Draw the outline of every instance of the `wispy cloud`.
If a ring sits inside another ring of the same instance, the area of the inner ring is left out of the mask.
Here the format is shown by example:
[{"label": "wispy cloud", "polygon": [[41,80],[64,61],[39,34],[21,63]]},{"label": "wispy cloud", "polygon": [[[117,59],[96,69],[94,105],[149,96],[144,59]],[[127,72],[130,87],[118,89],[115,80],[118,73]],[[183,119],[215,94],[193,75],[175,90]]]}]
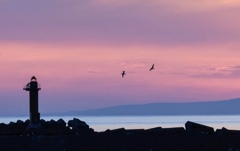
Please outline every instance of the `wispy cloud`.
[{"label": "wispy cloud", "polygon": [[[62,42],[66,43],[97,44],[103,43],[108,44],[126,44],[134,45],[138,44],[161,45],[169,45],[184,44],[188,45],[195,44],[217,44],[233,42],[237,43],[239,41],[240,21],[237,16],[240,12],[240,4],[236,1],[218,1],[214,0],[208,1],[197,1],[185,0],[180,2],[175,0],[158,2],[153,0],[148,1],[144,0],[127,2],[116,0],[112,1],[106,0],[96,0],[82,1],[72,0],[71,2],[62,0],[49,2],[45,0],[36,2],[26,1],[8,0],[10,1],[3,1],[0,6],[1,32],[0,41],[19,41],[43,43],[54,43]],[[210,10],[205,8],[210,6]],[[202,11],[194,11],[200,9]]]},{"label": "wispy cloud", "polygon": [[103,73],[98,70],[87,70],[88,73]]},{"label": "wispy cloud", "polygon": [[147,66],[147,64],[150,64],[146,62],[131,61],[127,61],[125,62],[120,63],[120,66],[122,66],[130,68],[143,68]]},{"label": "wispy cloud", "polygon": [[223,79],[229,79],[240,78],[240,66],[238,65],[231,65],[227,66],[212,67],[208,67],[207,66],[206,71],[208,71],[208,73],[192,75],[189,77],[198,78],[213,78],[220,79],[218,78]]}]

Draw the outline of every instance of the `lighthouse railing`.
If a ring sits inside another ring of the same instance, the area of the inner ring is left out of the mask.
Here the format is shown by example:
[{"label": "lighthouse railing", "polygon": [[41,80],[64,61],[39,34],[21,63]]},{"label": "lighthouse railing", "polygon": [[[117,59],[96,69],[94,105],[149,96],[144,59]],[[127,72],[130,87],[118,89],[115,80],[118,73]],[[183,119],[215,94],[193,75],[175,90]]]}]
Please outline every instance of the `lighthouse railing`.
[{"label": "lighthouse railing", "polygon": [[[30,90],[30,84],[26,84],[28,85],[23,86],[23,90]],[[41,89],[41,85],[39,83],[37,88],[40,89]]]},{"label": "lighthouse railing", "polygon": [[30,84],[28,83],[27,85],[23,86],[23,90],[27,90],[30,89]]}]

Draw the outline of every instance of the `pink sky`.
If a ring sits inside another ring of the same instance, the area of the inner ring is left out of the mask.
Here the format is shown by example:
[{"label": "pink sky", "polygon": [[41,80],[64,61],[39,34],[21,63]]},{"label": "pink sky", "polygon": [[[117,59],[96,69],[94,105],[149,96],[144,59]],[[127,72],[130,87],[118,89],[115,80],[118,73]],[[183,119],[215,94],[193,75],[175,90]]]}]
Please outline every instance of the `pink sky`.
[{"label": "pink sky", "polygon": [[[21,89],[30,81],[31,76],[35,75],[41,85],[40,98],[40,113],[61,112],[73,110],[82,110],[116,105],[158,102],[184,102],[221,100],[239,97],[240,83],[240,20],[238,16],[240,12],[240,2],[236,0],[206,0],[200,1],[185,0],[181,1],[173,0],[165,0],[158,2],[151,0],[134,0],[130,2],[125,0],[96,0],[82,1],[72,0],[68,1],[58,0],[50,2],[46,0],[35,2],[29,0],[22,2],[15,0],[0,0],[0,82],[0,96],[1,106],[0,115],[8,115],[28,114],[28,94]],[[148,70],[154,62],[156,70],[149,72]],[[122,79],[121,74],[122,70],[126,70],[126,77]]]}]

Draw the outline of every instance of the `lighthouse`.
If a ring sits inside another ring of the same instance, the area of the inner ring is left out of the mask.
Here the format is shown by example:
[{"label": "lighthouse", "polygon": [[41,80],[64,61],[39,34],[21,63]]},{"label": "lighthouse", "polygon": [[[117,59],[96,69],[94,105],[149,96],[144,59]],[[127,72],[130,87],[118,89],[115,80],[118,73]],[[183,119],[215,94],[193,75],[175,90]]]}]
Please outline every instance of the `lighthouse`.
[{"label": "lighthouse", "polygon": [[31,79],[30,83],[29,83],[22,89],[28,91],[29,91],[29,99],[30,115],[30,125],[28,126],[34,127],[38,127],[40,124],[40,114],[38,110],[38,91],[42,89],[40,87],[35,76],[34,75]]}]

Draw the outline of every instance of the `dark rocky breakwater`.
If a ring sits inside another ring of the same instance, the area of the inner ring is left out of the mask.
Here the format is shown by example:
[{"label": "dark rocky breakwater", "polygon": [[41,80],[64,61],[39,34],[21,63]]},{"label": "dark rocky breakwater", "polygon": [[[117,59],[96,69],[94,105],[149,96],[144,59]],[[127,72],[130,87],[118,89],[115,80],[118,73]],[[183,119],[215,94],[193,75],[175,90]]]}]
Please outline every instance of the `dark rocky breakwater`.
[{"label": "dark rocky breakwater", "polygon": [[240,131],[236,130],[229,130],[225,128],[215,130],[211,127],[192,122],[186,122],[185,127],[165,128],[157,127],[149,129],[126,129],[122,128],[100,132],[95,131],[87,125],[84,121],[75,118],[66,123],[64,120],[60,119],[56,121],[53,120],[49,121],[40,120],[41,127],[37,128],[29,128],[29,120],[23,121],[11,122],[7,124],[0,123],[0,150],[3,151],[75,151],[96,150],[119,151],[133,151],[137,150],[148,151],[223,151],[240,151]]}]

